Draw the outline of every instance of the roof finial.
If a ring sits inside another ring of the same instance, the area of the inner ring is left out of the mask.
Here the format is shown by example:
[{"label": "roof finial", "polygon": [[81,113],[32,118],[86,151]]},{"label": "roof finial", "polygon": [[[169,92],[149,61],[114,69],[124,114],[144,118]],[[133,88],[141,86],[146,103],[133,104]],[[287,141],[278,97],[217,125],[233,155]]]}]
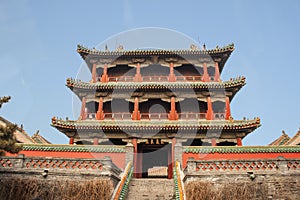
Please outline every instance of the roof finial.
[{"label": "roof finial", "polygon": [[39,132],[41,131],[37,130],[35,134],[34,135],[34,136],[39,135]]},{"label": "roof finial", "polygon": [[203,50],[206,50],[206,44],[204,42],[203,46]]},{"label": "roof finial", "polygon": [[119,45],[116,50],[119,51],[123,51],[124,49],[123,45]]},{"label": "roof finial", "polygon": [[285,135],[286,135],[285,131],[283,130],[282,129],[282,134]]},{"label": "roof finial", "polygon": [[197,50],[198,50],[198,48],[195,44],[191,44],[190,47],[190,49],[194,51]]},{"label": "roof finial", "polygon": [[107,44],[105,46],[105,51],[109,51]]}]

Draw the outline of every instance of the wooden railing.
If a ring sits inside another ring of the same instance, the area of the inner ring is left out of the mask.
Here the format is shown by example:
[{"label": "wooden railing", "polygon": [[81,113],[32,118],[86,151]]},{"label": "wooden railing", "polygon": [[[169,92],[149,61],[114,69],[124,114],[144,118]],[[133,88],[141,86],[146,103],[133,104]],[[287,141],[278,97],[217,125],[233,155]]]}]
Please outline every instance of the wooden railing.
[{"label": "wooden railing", "polygon": [[[141,113],[141,120],[167,120],[168,118],[168,113]],[[126,120],[131,119],[132,115],[131,113],[104,113],[104,118],[109,120],[113,120],[117,119],[122,120]],[[206,113],[178,113],[179,119],[187,119],[185,120],[194,119],[205,119],[206,117]],[[225,119],[225,113],[214,113],[214,118],[220,120]],[[96,113],[87,113],[87,119],[95,119],[96,117]]]},{"label": "wooden railing", "polygon": [[141,113],[141,119],[146,120],[168,120],[168,114],[166,113]]},{"label": "wooden railing", "polygon": [[178,116],[179,114],[179,119],[205,119],[206,117],[206,113],[179,113]]},{"label": "wooden railing", "polygon": [[[122,112],[118,113],[104,113],[104,119],[109,120],[128,120],[132,118],[132,114],[128,112]],[[168,113],[141,113],[141,120],[168,120]],[[187,120],[200,119],[206,119],[206,113],[197,113],[183,112],[185,113],[178,113],[179,119]],[[225,119],[225,113],[214,113],[214,119],[219,120],[221,120]],[[96,117],[96,113],[87,113],[87,119],[95,119]]]},{"label": "wooden railing", "polygon": [[[168,82],[169,80],[169,76],[142,76],[141,79],[142,82]],[[112,76],[108,77],[108,82],[133,82],[134,80],[134,76],[121,76],[115,77]],[[176,76],[176,80],[179,81],[196,82],[201,82],[202,80],[202,76]],[[97,77],[97,81],[101,81],[101,77]],[[210,80],[214,80],[214,77],[212,76],[211,75]]]}]

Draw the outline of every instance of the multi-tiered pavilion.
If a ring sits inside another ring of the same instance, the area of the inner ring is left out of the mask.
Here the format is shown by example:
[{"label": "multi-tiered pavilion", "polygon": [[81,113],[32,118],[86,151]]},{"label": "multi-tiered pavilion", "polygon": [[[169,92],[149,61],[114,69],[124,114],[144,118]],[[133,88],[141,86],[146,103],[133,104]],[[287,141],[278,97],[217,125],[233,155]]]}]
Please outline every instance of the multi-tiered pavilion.
[{"label": "multi-tiered pavilion", "polygon": [[[183,156],[175,151],[175,146],[241,146],[243,138],[260,126],[260,118],[236,120],[231,115],[230,103],[235,95],[245,84],[245,77],[240,77],[226,81],[221,80],[220,75],[224,68],[226,61],[234,50],[234,45],[230,44],[224,47],[208,50],[204,47],[200,51],[195,45],[191,45],[190,49],[184,50],[160,50],[154,49],[132,50],[125,50],[121,47],[114,51],[91,49],[78,45],[77,50],[86,63],[92,74],[92,80],[88,82],[68,78],[66,84],[78,97],[82,103],[80,116],[78,120],[74,120],[53,118],[51,124],[70,138],[70,144],[88,144],[134,145],[134,167],[136,171],[136,177],[140,177],[144,171],[155,165],[168,165],[170,175],[175,158]],[[156,159],[150,159],[153,155]]]}]

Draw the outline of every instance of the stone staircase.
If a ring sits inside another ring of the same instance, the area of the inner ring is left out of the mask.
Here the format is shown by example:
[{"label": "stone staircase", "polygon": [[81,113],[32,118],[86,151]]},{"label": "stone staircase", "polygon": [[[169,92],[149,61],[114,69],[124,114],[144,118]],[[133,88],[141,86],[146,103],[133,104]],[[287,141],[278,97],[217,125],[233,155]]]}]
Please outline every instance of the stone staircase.
[{"label": "stone staircase", "polygon": [[140,179],[133,178],[130,182],[128,196],[127,195],[127,200],[171,200],[175,199],[174,192],[174,183],[173,179],[152,178],[146,178]]}]

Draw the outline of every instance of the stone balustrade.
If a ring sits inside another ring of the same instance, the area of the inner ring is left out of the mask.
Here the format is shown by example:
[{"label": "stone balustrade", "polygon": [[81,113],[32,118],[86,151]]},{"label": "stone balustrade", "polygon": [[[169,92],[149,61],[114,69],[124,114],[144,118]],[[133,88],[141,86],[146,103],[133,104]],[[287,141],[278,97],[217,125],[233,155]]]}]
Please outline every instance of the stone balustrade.
[{"label": "stone balustrade", "polygon": [[81,175],[85,174],[88,175],[92,175],[111,176],[118,181],[121,171],[112,161],[110,157],[105,157],[101,159],[74,158],[65,158],[43,157],[27,157],[22,154],[17,156],[6,156],[0,157],[0,173],[18,174],[26,174],[31,173],[35,174],[40,174],[43,172],[53,175],[59,175],[63,174],[72,176],[73,174],[77,174]]},{"label": "stone balustrade", "polygon": [[264,159],[260,160],[256,159],[242,160],[199,160],[189,159],[187,162],[187,166],[185,170],[185,175],[201,175],[222,174],[238,174],[257,173],[262,174],[285,173],[289,171],[289,173],[300,173],[300,159],[286,159],[282,157],[277,158],[279,159]]}]

